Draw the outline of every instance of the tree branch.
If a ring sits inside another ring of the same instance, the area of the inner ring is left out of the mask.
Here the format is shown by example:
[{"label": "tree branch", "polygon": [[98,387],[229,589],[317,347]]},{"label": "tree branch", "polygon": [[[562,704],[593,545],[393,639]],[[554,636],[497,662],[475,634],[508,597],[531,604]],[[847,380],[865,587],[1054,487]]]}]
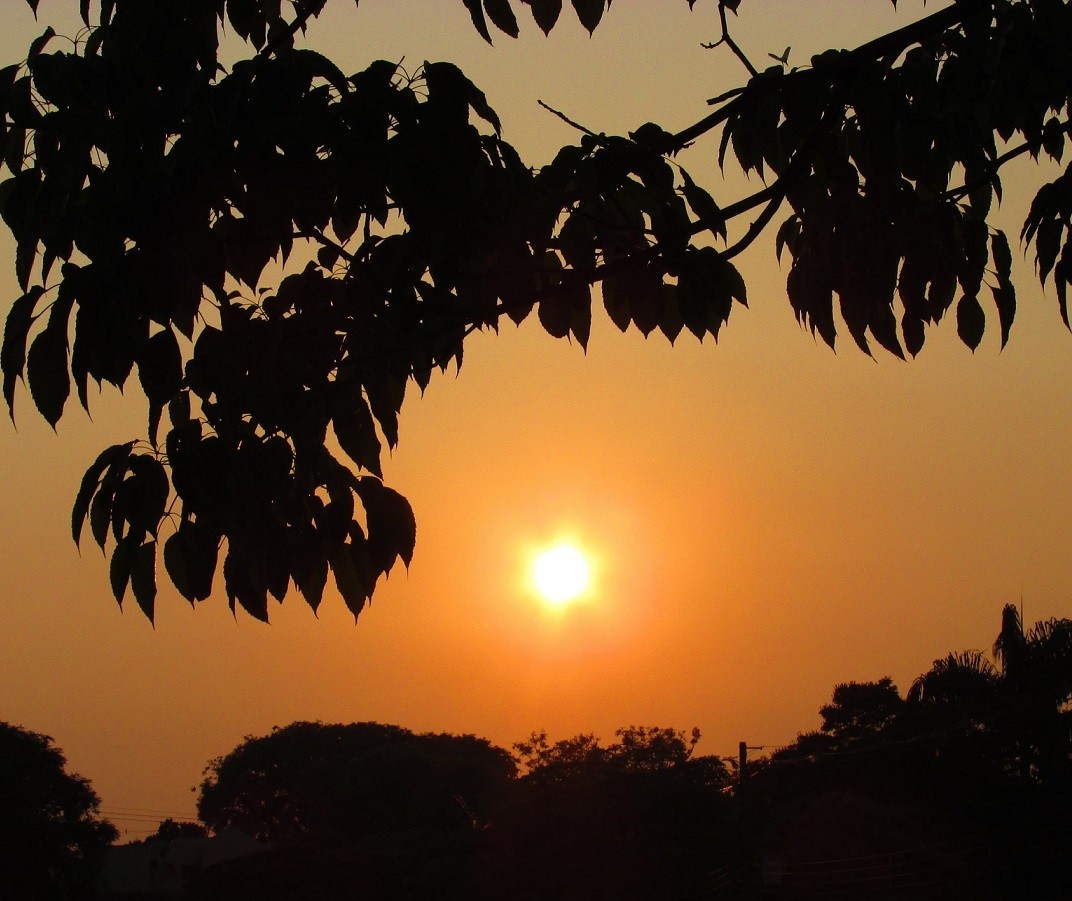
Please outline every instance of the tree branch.
[{"label": "tree branch", "polygon": [[601,142],[602,137],[586,127],[576,122],[568,117],[563,113],[555,109],[540,99],[536,101],[539,105],[554,115],[573,128]]},{"label": "tree branch", "polygon": [[[967,195],[972,191],[989,183],[1004,165],[1025,153],[1039,150],[1044,145],[1044,137],[1036,140],[1026,141],[995,158],[980,177],[957,188],[949,190],[943,195],[943,199],[958,200]],[[1059,131],[1067,136],[1072,134],[1072,118],[1060,124]]]},{"label": "tree branch", "polygon": [[[906,48],[935,34],[961,24],[967,19],[991,8],[989,2],[961,1],[906,26],[840,55],[835,61],[788,74],[779,79],[770,79],[770,85],[780,88],[787,78],[808,78],[819,77],[830,78],[847,73],[860,64],[903,52]],[[731,118],[743,104],[751,100],[755,93],[755,88],[741,93],[724,106],[673,136],[667,147],[663,148],[664,154],[673,154]]]},{"label": "tree branch", "polygon": [[719,3],[719,13],[722,31],[722,36],[719,42],[713,46],[724,44],[729,47],[734,54],[741,62],[749,73],[750,77],[754,78],[759,74],[758,71],[741,49],[732,38],[729,32],[725,4]]}]

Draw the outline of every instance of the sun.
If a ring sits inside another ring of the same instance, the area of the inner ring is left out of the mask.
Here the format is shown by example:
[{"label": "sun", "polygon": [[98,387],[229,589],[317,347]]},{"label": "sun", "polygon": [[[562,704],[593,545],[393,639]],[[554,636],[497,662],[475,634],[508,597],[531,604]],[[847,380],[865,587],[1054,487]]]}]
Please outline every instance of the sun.
[{"label": "sun", "polygon": [[581,596],[588,587],[590,579],[590,566],[585,556],[575,545],[568,543],[561,543],[537,554],[532,569],[532,582],[540,596],[551,606],[563,606]]}]

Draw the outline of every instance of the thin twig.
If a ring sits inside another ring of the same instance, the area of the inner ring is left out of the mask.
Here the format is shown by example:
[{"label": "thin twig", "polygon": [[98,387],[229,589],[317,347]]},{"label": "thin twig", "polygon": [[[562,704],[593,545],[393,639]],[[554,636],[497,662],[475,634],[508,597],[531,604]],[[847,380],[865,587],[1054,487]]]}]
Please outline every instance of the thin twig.
[{"label": "thin twig", "polygon": [[741,49],[732,38],[729,32],[726,13],[726,6],[720,2],[719,7],[719,13],[722,30],[722,37],[719,43],[725,43],[742,63],[753,78],[759,74],[758,71]]},{"label": "thin twig", "polygon": [[742,94],[746,90],[742,87],[738,87],[725,92],[713,98],[707,99],[707,105],[711,106],[715,106],[719,104],[732,99]]},{"label": "thin twig", "polygon": [[602,137],[586,127],[574,121],[563,113],[555,109],[541,100],[537,100],[539,105],[559,118],[567,124],[598,141],[602,141]]}]

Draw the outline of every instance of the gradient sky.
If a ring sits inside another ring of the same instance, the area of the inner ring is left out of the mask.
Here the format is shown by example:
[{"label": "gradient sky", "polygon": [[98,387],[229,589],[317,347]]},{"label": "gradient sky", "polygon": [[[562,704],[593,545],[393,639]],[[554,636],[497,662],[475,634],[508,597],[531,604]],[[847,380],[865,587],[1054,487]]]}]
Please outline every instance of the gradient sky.
[{"label": "gradient sky", "polygon": [[[1020,253],[1015,266],[1020,306],[1010,345],[999,354],[996,321],[974,356],[958,341],[952,321],[932,332],[920,357],[907,365],[882,352],[870,360],[844,339],[835,355],[795,324],[769,237],[740,261],[749,286],[750,309],[736,308],[718,344],[621,333],[598,313],[588,353],[544,334],[536,320],[470,339],[462,372],[435,378],[423,399],[414,390],[402,413],[400,446],[384,466],[388,483],[408,496],[418,516],[418,543],[411,571],[395,571],[356,625],[332,587],[316,619],[296,594],[274,610],[271,627],[229,612],[222,590],[193,610],[167,586],[158,599],[155,631],[132,604],[121,614],[108,590],[105,561],[89,540],[79,553],[69,538],[69,510],[81,474],[103,446],[144,433],[144,407],[135,379],[124,398],[106,390],[89,421],[74,404],[54,435],[19,389],[17,423],[0,425],[0,574],[0,718],[52,735],[130,838],[151,830],[159,816],[190,817],[202,768],[243,738],[298,719],[393,722],[412,729],[477,733],[507,747],[539,728],[558,738],[589,730],[606,739],[630,723],[703,730],[702,752],[733,755],[739,741],[777,747],[816,725],[835,682],[892,676],[903,689],[939,655],[992,644],[1003,603],[1023,601],[1026,621],[1070,614],[1072,337],[1062,327],[1052,291],[1044,295]],[[335,1],[307,39],[350,73],[376,58],[453,60],[485,90],[510,139],[532,165],[545,162],[576,133],[536,105],[539,98],[595,130],[622,133],[652,119],[674,131],[705,115],[706,100],[743,80],[730,57],[698,47],[718,35],[714,2],[618,0],[591,40],[569,14],[548,40],[527,20],[518,42],[501,35],[491,49],[473,31],[459,0],[414,3],[362,0],[361,8]],[[827,46],[852,46],[924,13],[920,0],[902,0],[898,14],[886,0],[746,0],[736,29],[740,42],[757,61],[792,44],[792,64]],[[592,600],[555,613],[538,604],[525,582],[531,550],[565,534],[576,538],[598,563]],[[7,0],[0,30],[0,63],[16,61],[47,22],[74,34],[74,0],[43,0],[37,25],[25,4]],[[743,187],[717,173],[717,136],[691,149],[683,162],[718,199],[735,200]],[[999,222],[1016,234],[1038,173],[1028,164],[1009,177]],[[0,240],[0,309],[18,296],[7,232]]]}]

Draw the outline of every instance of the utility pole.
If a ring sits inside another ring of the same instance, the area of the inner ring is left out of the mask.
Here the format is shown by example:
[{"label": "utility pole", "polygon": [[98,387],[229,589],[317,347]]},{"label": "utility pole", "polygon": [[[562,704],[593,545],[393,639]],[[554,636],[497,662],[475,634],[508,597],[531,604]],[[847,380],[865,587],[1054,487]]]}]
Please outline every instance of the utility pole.
[{"label": "utility pole", "polygon": [[752,856],[746,823],[747,787],[748,750],[764,750],[766,746],[748,746],[746,741],[740,741],[738,748],[738,776],[736,789],[737,807],[737,832],[739,879],[741,887],[753,886],[758,878]]},{"label": "utility pole", "polygon": [[747,777],[747,769],[748,761],[747,752],[750,750],[765,750],[766,746],[748,746],[745,741],[739,742],[738,766],[738,781],[737,790],[738,794],[742,794],[744,790]]}]

